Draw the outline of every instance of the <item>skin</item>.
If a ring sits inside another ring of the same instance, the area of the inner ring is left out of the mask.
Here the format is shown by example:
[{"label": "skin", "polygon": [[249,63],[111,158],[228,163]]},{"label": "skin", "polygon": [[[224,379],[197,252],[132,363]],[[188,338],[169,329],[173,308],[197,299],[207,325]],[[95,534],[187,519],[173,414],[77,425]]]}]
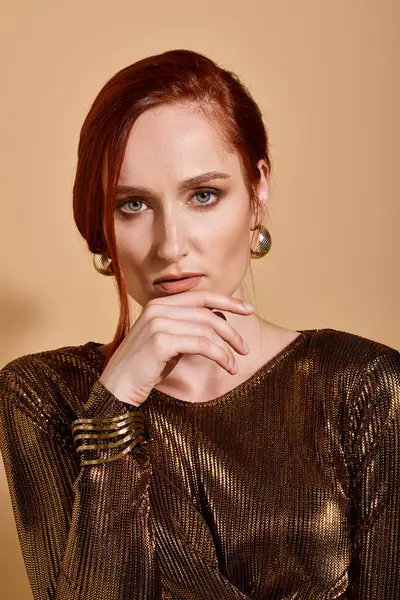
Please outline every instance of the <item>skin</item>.
[{"label": "skin", "polygon": [[[250,245],[255,246],[254,230],[265,214],[268,198],[268,173],[265,161],[258,162],[261,178],[257,192],[263,207],[258,221],[250,209],[250,201],[242,173],[240,158],[237,154],[228,152],[212,126],[195,105],[150,108],[138,118],[131,130],[119,179],[119,185],[147,187],[151,195],[118,194],[117,202],[129,199],[129,203],[115,212],[115,229],[118,256],[129,294],[143,308],[151,299],[168,295],[153,284],[154,280],[172,271],[198,272],[205,274],[195,290],[211,290],[245,300],[242,286],[250,261]],[[171,373],[157,388],[171,395],[188,401],[205,400],[219,396],[246,379],[300,334],[296,331],[286,329],[260,318],[255,312],[249,316],[226,312],[227,320],[239,333],[251,349],[246,356],[233,351],[240,370],[234,375],[228,373],[215,362],[200,355],[184,355]],[[211,171],[220,171],[229,174],[229,179],[213,179],[184,192],[178,192],[178,185],[182,180]],[[218,204],[213,189],[223,190]],[[213,208],[202,210],[201,204],[215,204]],[[99,347],[105,353],[109,345]]]}]

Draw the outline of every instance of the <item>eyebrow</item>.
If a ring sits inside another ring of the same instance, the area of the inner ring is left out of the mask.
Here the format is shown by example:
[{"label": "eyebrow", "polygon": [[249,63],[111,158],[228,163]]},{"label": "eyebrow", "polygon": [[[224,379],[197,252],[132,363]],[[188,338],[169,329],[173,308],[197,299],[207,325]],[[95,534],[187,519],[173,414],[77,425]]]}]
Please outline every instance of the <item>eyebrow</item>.
[{"label": "eyebrow", "polygon": [[[216,171],[212,171],[196,176],[192,177],[181,182],[178,186],[178,191],[180,192],[185,191],[213,179],[224,179],[232,177],[229,174],[221,172]],[[145,187],[137,186],[133,186],[117,185],[117,193],[129,193],[144,194],[151,195],[151,191]]]}]

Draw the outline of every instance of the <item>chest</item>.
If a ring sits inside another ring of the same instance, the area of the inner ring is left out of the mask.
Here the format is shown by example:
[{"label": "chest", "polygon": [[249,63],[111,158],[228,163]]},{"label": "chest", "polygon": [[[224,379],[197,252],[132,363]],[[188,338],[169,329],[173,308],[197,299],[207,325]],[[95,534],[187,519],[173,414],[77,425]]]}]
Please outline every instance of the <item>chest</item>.
[{"label": "chest", "polygon": [[[163,435],[154,437],[152,454],[171,487],[166,495],[168,504],[154,492],[153,503],[163,506],[175,523],[176,531],[185,531],[185,538],[194,549],[218,564],[222,572],[242,591],[254,597],[273,597],[277,589],[286,589],[285,598],[321,598],[333,593],[345,593],[351,548],[348,519],[349,501],[340,473],[342,468],[331,461],[336,452],[329,434],[331,427],[316,415],[289,414],[283,403],[280,410],[231,410],[187,413],[181,421],[179,435],[171,435],[172,425],[167,423]],[[179,489],[179,500],[176,505],[173,496]]]}]

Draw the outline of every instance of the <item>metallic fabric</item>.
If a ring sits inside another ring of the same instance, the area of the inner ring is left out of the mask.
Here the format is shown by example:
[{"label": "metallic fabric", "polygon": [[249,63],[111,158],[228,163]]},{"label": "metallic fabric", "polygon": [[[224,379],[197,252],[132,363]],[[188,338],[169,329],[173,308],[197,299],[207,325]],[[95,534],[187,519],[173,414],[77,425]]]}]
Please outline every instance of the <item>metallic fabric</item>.
[{"label": "metallic fabric", "polygon": [[[120,401],[98,382],[105,359],[94,342],[26,355],[13,360],[0,370],[0,444],[23,557],[35,600],[335,600],[394,600],[400,598],[400,352],[381,343],[334,329],[301,330],[301,334],[243,383],[218,398],[193,404],[155,389],[139,408]],[[93,420],[94,430],[84,429],[83,438],[74,439],[83,418]],[[123,435],[125,439],[119,446],[114,443]]]}]

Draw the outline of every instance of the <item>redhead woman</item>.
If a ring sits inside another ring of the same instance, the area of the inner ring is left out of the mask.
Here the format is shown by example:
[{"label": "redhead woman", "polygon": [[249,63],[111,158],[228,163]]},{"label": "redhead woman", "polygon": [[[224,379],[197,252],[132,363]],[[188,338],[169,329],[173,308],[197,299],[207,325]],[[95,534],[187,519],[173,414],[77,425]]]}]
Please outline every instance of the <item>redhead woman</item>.
[{"label": "redhead woman", "polygon": [[[99,92],[82,126],[73,196],[74,219],[101,274],[115,278],[121,314],[114,337],[110,343],[89,342],[17,357],[0,370],[0,444],[24,561],[35,600],[379,600],[400,599],[400,352],[379,342],[333,328],[293,330],[261,318],[243,295],[243,281],[252,260],[267,257],[272,241],[266,222],[271,171],[269,140],[259,107],[238,77],[201,54],[187,50],[173,50],[135,62],[114,75]],[[134,323],[130,322],[129,296],[143,308]]]}]

